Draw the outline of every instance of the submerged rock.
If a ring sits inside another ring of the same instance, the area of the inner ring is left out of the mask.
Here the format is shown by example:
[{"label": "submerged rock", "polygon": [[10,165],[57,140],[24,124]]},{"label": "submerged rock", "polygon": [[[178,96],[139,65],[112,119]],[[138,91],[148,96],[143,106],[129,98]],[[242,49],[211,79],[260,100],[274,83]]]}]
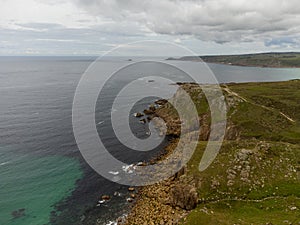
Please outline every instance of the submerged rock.
[{"label": "submerged rock", "polygon": [[25,216],[25,209],[23,208],[16,210],[11,213],[11,214],[13,217],[15,219]]}]

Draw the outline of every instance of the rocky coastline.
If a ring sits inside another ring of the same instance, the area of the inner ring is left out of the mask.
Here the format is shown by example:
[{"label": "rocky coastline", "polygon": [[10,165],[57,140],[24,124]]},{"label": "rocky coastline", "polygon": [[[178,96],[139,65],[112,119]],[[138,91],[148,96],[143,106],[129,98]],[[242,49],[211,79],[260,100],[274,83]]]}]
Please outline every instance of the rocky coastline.
[{"label": "rocky coastline", "polygon": [[[199,200],[198,197],[197,188],[199,185],[199,181],[187,176],[186,175],[186,167],[184,167],[173,176],[165,180],[150,186],[141,187],[137,195],[137,199],[132,206],[130,211],[125,220],[118,223],[120,225],[131,225],[135,224],[144,225],[165,225],[163,224],[170,225],[177,224],[184,219],[190,210],[194,209],[197,205]],[[149,108],[144,110],[143,113],[136,113],[135,116],[140,117],[147,114],[147,120],[153,122],[155,127],[159,130],[160,134],[165,134],[172,139],[168,145],[164,150],[160,156],[150,161],[150,163],[155,163],[162,160],[170,154],[171,154],[178,144],[178,138],[180,135],[181,124],[177,114],[173,114],[171,106],[166,99],[161,99],[156,101]],[[202,136],[208,136],[208,129],[204,132],[202,132]],[[161,120],[155,120],[158,118],[164,119],[166,127]],[[191,84],[179,83],[180,86],[190,85]]]}]

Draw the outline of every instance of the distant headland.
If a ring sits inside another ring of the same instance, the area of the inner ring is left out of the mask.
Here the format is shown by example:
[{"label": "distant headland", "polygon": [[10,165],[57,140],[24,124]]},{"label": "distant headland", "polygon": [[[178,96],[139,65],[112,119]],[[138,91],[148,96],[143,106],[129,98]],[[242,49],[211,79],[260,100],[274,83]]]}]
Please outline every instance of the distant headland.
[{"label": "distant headland", "polygon": [[187,56],[179,58],[169,58],[166,60],[196,61],[203,61],[209,63],[214,63],[230,65],[241,66],[265,67],[280,68],[300,68],[300,52],[271,52],[269,53],[246,54],[238,55],[223,55],[201,56]]}]

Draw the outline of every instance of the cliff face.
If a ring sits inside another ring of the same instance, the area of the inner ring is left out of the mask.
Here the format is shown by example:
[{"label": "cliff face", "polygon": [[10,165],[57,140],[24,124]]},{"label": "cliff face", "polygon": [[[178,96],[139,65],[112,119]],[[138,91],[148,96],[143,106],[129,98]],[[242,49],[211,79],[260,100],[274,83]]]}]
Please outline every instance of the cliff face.
[{"label": "cliff face", "polygon": [[[298,224],[300,212],[300,112],[300,80],[286,82],[268,83],[257,83],[222,85],[222,89],[225,96],[228,111],[227,116],[227,126],[225,140],[220,152],[217,157],[207,170],[199,172],[198,167],[208,140],[210,132],[210,113],[208,104],[204,95],[197,84],[181,84],[181,88],[188,92],[196,106],[201,126],[198,146],[192,158],[186,167],[173,177],[155,185],[146,187],[141,190],[139,198],[128,218],[127,224],[285,224]],[[160,108],[155,110],[155,115],[165,120],[167,124],[167,134],[175,138],[166,149],[170,152],[176,147],[180,133],[180,121],[176,110],[168,103],[164,101]]]},{"label": "cliff face", "polygon": [[[251,139],[255,138],[259,140],[282,141],[286,141],[294,143],[299,143],[300,139],[298,129],[300,117],[300,103],[299,99],[300,95],[300,80],[295,80],[284,82],[256,83],[233,84],[227,85],[222,85],[222,89],[227,106],[227,128],[225,136],[225,140]],[[199,86],[195,84],[181,84],[181,88],[185,90],[190,95],[198,111],[201,127],[199,141],[207,141],[210,131],[210,124],[211,120],[209,106],[204,94]],[[167,134],[176,137],[180,135],[181,122],[177,113],[170,103],[165,102],[162,106],[156,110],[156,115],[166,121],[168,129]]]}]

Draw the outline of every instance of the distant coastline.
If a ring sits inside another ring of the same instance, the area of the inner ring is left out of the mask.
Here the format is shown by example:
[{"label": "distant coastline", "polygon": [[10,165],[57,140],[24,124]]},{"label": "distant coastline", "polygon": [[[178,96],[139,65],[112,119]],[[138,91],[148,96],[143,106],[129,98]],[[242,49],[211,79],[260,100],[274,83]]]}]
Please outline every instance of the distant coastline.
[{"label": "distant coastline", "polygon": [[244,54],[240,55],[223,55],[201,56],[186,56],[179,58],[168,58],[167,60],[193,61],[203,61],[207,63],[213,63],[229,65],[236,66],[261,67],[276,68],[300,68],[300,53],[296,52],[284,52],[280,53],[276,52],[272,52],[270,53]]}]

